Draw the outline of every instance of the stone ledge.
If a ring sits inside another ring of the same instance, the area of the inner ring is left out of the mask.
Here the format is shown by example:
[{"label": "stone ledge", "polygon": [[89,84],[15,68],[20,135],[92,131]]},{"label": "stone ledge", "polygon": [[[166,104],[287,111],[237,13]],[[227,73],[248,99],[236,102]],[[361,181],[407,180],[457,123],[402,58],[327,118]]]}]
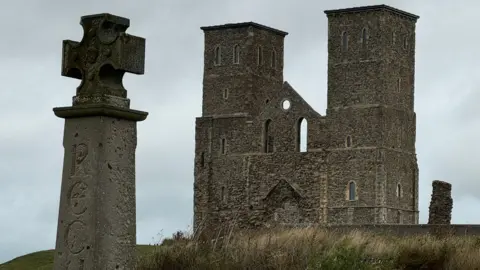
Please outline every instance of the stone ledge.
[{"label": "stone ledge", "polygon": [[324,13],[328,16],[340,14],[351,13],[370,11],[374,11],[385,10],[398,15],[404,16],[407,18],[416,22],[420,17],[417,15],[395,8],[382,4],[383,5],[378,5],[362,6],[350,8],[339,9],[331,10],[325,10]]},{"label": "stone ledge", "polygon": [[269,31],[277,34],[284,37],[289,34],[288,33],[277,29],[253,22],[242,22],[240,23],[233,23],[220,25],[208,26],[200,27],[200,29],[204,31],[219,30],[225,29],[240,28],[254,27],[258,29]]},{"label": "stone ledge", "polygon": [[105,116],[117,118],[134,121],[142,121],[146,119],[148,115],[148,112],[146,112],[118,107],[104,104],[90,104],[88,105],[84,105],[64,107],[59,107],[53,108],[54,114],[58,117],[66,119],[73,118],[85,117],[96,116]]}]

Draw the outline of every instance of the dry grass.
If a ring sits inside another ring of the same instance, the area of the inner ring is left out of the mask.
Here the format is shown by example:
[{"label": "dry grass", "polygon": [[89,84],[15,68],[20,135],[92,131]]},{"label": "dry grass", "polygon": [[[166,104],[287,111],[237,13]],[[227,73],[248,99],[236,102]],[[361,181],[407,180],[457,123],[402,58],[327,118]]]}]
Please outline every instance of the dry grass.
[{"label": "dry grass", "polygon": [[140,261],[139,270],[167,269],[171,270],[178,269],[186,270],[191,269],[199,270],[232,269],[278,270],[315,269],[361,270],[366,269],[454,269],[469,270],[480,269],[480,237],[451,237],[440,239],[429,236],[403,237],[383,236],[358,231],[354,231],[346,235],[340,235],[333,232],[318,228],[271,230],[267,232],[257,232],[229,234],[225,237],[206,242],[202,242],[187,236],[177,235],[175,240],[168,240],[153,253]]}]

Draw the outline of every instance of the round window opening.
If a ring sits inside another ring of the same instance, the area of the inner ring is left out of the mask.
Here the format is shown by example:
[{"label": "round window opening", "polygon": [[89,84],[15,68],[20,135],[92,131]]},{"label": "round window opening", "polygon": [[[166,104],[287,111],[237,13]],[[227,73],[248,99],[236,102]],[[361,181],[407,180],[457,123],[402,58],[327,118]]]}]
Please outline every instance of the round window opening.
[{"label": "round window opening", "polygon": [[282,106],[283,110],[287,110],[290,109],[291,105],[291,102],[287,99],[282,102]]}]

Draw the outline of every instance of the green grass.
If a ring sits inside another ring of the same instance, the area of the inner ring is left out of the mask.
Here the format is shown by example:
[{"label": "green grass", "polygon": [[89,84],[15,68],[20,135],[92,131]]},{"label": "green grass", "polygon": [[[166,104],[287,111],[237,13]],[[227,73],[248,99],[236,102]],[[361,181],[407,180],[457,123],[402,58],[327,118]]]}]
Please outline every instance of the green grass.
[{"label": "green grass", "polygon": [[32,253],[22,256],[16,258],[10,261],[0,265],[0,270],[11,270],[30,269],[34,270],[39,269],[53,269],[53,262],[54,250],[47,250],[45,251],[41,251]]},{"label": "green grass", "polygon": [[[461,270],[480,270],[480,237],[442,236],[433,237],[429,235],[402,237],[369,233],[357,231],[341,234],[321,228],[274,230],[232,233],[212,241],[202,241],[193,238],[188,234],[178,233],[163,241],[161,246],[138,246],[139,256],[138,270],[218,270],[350,270],[398,270],[402,269]],[[31,253],[17,258],[0,266],[0,270],[41,270],[52,269],[53,250]]]},{"label": "green grass", "polygon": [[[22,256],[16,258],[3,264],[0,264],[0,270],[49,270],[53,269],[54,250],[46,250],[32,253]],[[154,251],[157,246],[145,245],[137,245],[138,256],[141,257],[145,256]]]},{"label": "green grass", "polygon": [[423,235],[419,236],[400,237],[356,231],[342,234],[320,228],[271,230],[254,232],[234,233],[222,238],[206,242],[193,239],[187,235],[180,241],[170,241],[169,245],[143,258],[137,270],[173,270],[177,269],[186,270],[317,270],[398,270],[402,269],[459,270],[480,270],[480,237],[440,236]]}]

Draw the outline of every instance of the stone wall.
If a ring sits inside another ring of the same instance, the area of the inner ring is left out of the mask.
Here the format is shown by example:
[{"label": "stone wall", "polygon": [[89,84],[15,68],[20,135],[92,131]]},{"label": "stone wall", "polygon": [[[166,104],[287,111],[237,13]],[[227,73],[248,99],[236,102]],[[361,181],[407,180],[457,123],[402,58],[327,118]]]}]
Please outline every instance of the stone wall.
[{"label": "stone wall", "polygon": [[432,191],[431,200],[429,210],[429,217],[428,224],[450,224],[451,220],[451,215],[453,204],[453,200],[451,196],[451,184],[443,181],[436,180],[432,182]]},{"label": "stone wall", "polygon": [[462,236],[480,236],[480,225],[457,224],[447,225],[430,225],[426,224],[406,225],[398,225],[394,224],[390,225],[375,225],[351,225],[347,226],[343,225],[330,226],[326,227],[336,232],[343,233],[347,233],[354,230],[364,231],[376,233],[381,234],[386,234],[400,236],[407,236],[420,235],[435,234],[436,231],[444,231],[449,233],[449,235]]},{"label": "stone wall", "polygon": [[[418,171],[415,150],[415,114],[413,110],[415,39],[416,16],[383,6],[328,12],[328,106],[326,116],[322,116],[311,107],[291,85],[283,81],[284,32],[254,23],[243,23],[204,27],[205,43],[202,117],[197,118],[195,161],[194,219],[196,224],[207,217],[213,227],[232,222],[238,227],[272,226],[283,223],[348,224],[414,224],[418,222]],[[300,151],[301,121],[307,121],[307,152]],[[222,51],[222,63],[215,63],[217,47]],[[342,48],[342,35],[347,32],[348,47]],[[235,49],[239,45],[239,62],[235,61]],[[353,186],[356,193],[349,198],[349,189]],[[285,101],[289,101],[290,107],[282,107]],[[271,65],[275,57],[279,63]]]}]

